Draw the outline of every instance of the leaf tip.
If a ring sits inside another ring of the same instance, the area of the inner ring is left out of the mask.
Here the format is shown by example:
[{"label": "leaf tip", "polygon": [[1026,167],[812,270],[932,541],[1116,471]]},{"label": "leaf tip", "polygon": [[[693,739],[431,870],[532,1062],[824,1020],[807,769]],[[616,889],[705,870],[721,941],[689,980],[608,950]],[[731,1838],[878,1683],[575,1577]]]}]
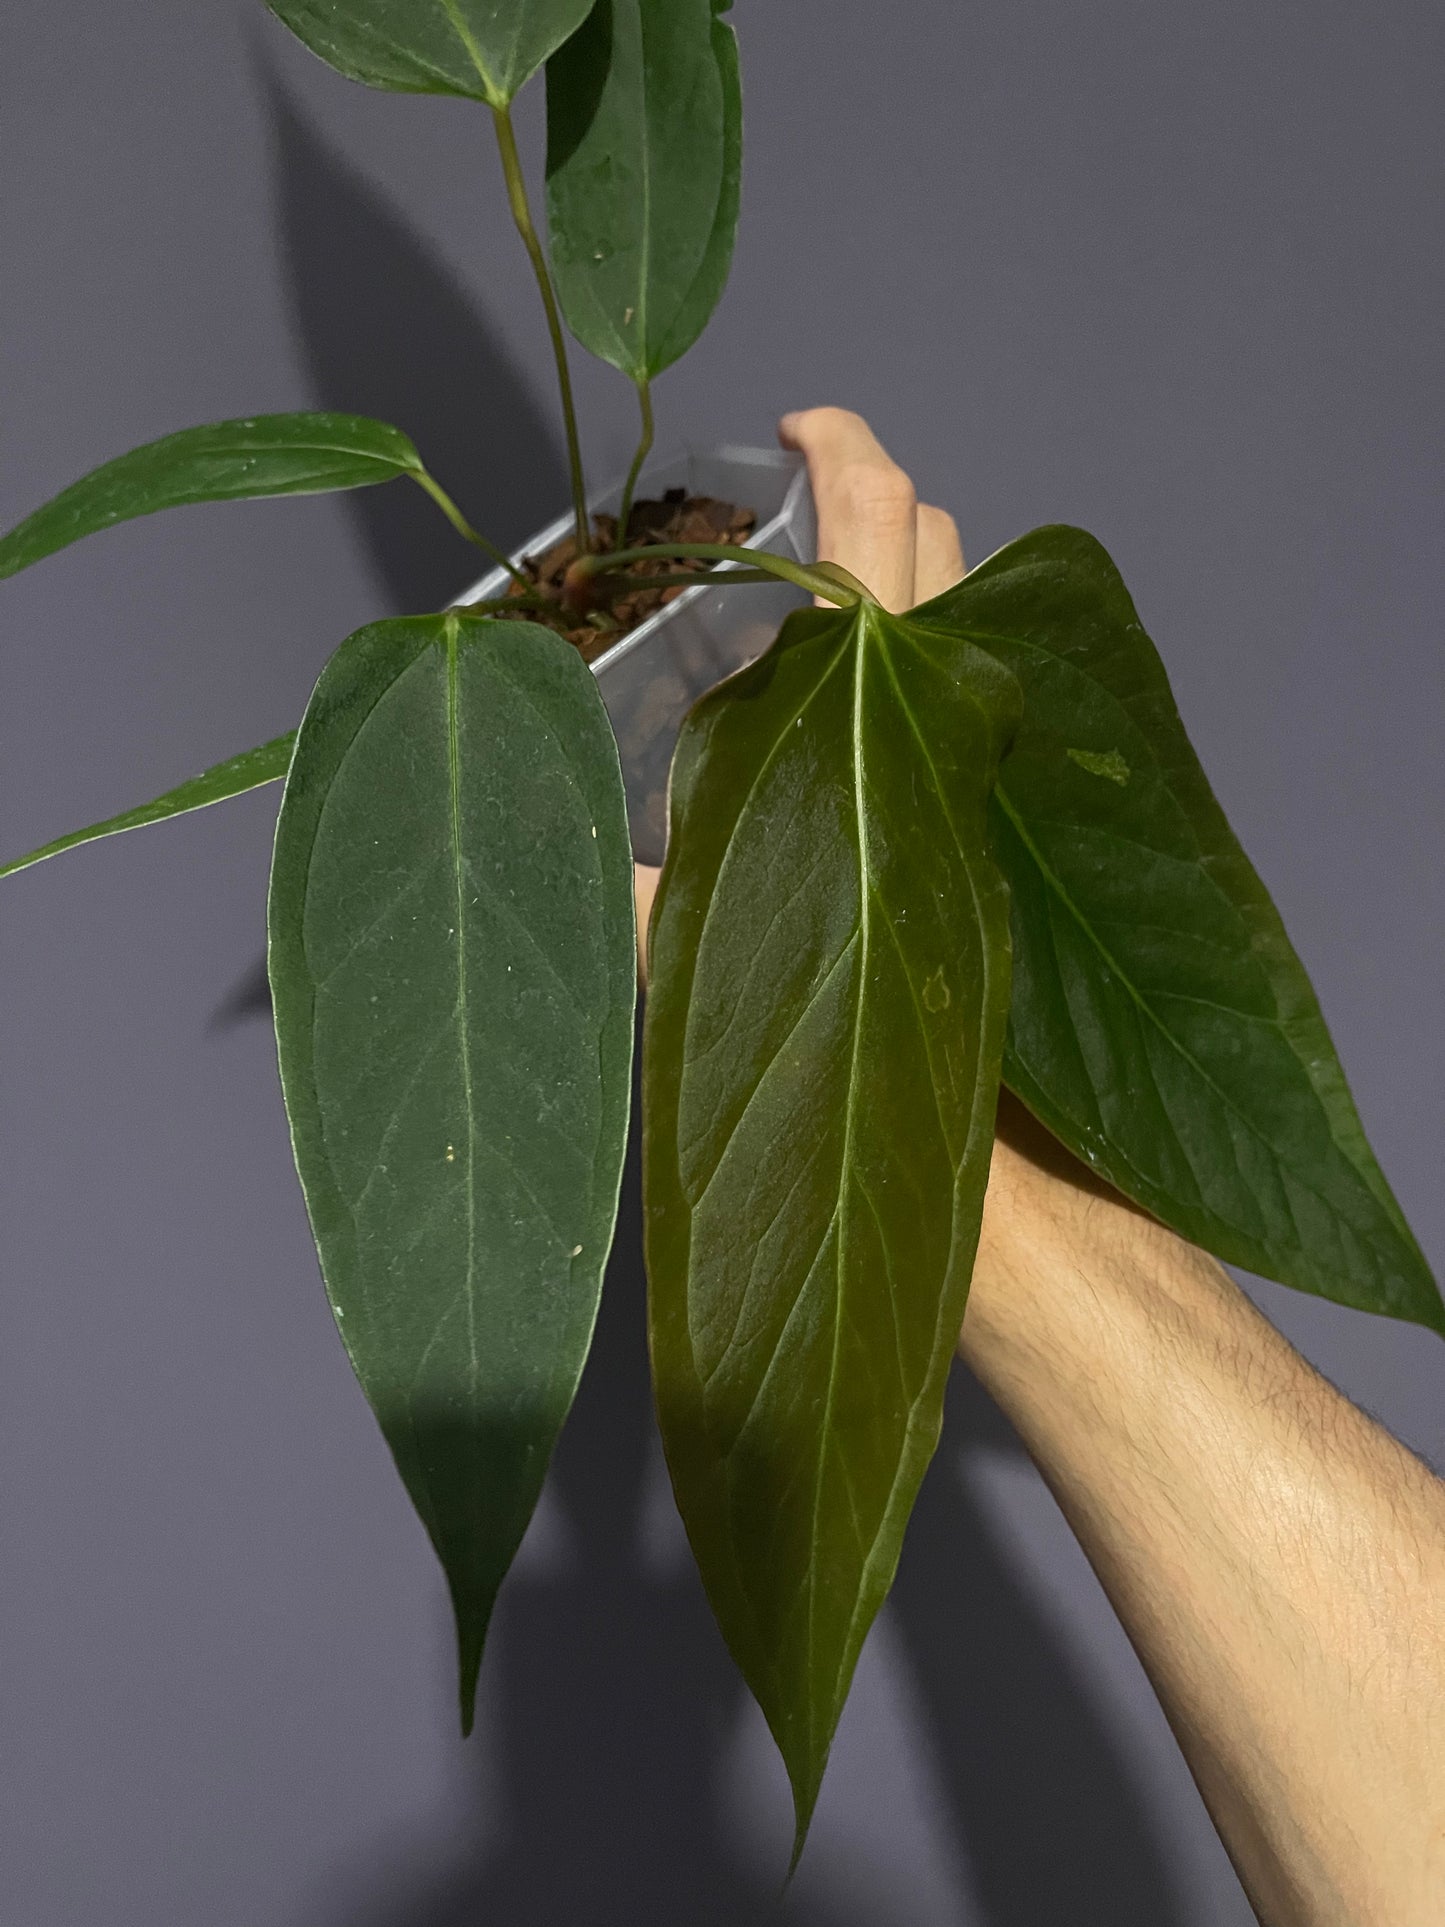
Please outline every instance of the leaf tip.
[{"label": "leaf tip", "polygon": [[785,1756],[794,1805],[794,1837],[790,1860],[784,1885],[790,1885],[797,1871],[807,1843],[827,1761],[826,1749],[821,1759],[806,1758],[796,1761]]},{"label": "leaf tip", "polygon": [[465,1597],[458,1590],[456,1575],[444,1563],[451,1589],[457,1645],[459,1723],[462,1739],[470,1738],[475,1726],[477,1692],[486,1639],[496,1595],[495,1584],[479,1596]]},{"label": "leaf tip", "polygon": [[482,1638],[480,1634],[470,1635],[459,1627],[459,1708],[461,1736],[464,1740],[470,1737],[475,1725],[476,1699],[482,1652]]},{"label": "leaf tip", "polygon": [[805,1811],[799,1808],[795,1796],[795,1828],[793,1845],[784,1884],[784,1892],[789,1888],[798,1870],[806,1845],[812,1818],[812,1802]]},{"label": "leaf tip", "polygon": [[1428,1309],[1427,1314],[1421,1318],[1421,1323],[1445,1341],[1445,1300],[1433,1278],[1427,1273],[1431,1288],[1426,1304]]}]

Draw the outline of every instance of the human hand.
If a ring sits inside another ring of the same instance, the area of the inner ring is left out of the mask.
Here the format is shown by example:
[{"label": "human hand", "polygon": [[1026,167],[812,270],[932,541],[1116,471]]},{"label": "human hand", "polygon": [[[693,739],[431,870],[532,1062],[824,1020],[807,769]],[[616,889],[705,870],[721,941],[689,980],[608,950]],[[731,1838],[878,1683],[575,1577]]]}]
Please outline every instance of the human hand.
[{"label": "human hand", "polygon": [[[779,425],[780,443],[805,455],[818,515],[819,560],[836,562],[856,576],[887,609],[901,612],[933,597],[960,580],[965,570],[957,529],[952,518],[940,508],[919,504],[910,477],[891,459],[861,417],[843,409],[824,407],[788,414]],[[646,933],[659,875],[656,867],[635,865],[640,978],[645,982]]]}]

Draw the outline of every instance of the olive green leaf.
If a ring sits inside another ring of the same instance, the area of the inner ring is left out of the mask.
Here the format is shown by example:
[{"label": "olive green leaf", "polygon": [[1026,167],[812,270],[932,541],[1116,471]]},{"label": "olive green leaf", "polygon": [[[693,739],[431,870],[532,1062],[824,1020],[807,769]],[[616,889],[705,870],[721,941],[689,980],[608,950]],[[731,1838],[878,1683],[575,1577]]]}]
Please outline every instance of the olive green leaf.
[{"label": "olive green leaf", "polygon": [[378,484],[405,474],[421,480],[424,467],[409,437],[387,424],[349,415],[296,413],[254,417],[191,428],[143,445],[95,469],[56,496],[0,540],[0,580],[113,524],[177,506],[213,501],[326,492]]},{"label": "olive green leaf", "polygon": [[631,863],[618,754],[594,679],[576,651],[547,629],[450,614],[378,623],[345,641],[323,672],[300,730],[278,823],[270,899],[269,964],[282,1082],[298,1167],[338,1328],[448,1578],[458,1629],[463,1726],[469,1728],[483,1641],[496,1593],[525,1530],[587,1354],[614,1225],[627,1127],[636,975]]},{"label": "olive green leaf", "polygon": [[1181,724],[1163,666],[1107,553],[1082,530],[1046,527],[1008,546],[912,618],[965,634],[1014,674],[1025,692],[1024,722],[1000,774],[994,809],[995,844],[1013,896],[1014,991],[1005,1081],[1069,1148],[1138,1204],[1226,1261],[1347,1304],[1445,1329],[1445,1311],[1425,1263],[1368,1145],[1311,986],[1265,889],[1230,829]]},{"label": "olive green leaf", "polygon": [[547,200],[554,278],[569,326],[589,350],[641,383],[678,359],[700,334],[721,295],[729,270],[737,224],[741,163],[741,98],[735,37],[712,0],[600,0],[584,27],[550,60],[547,73],[548,129]]},{"label": "olive green leaf", "polygon": [[86,843],[160,822],[178,815],[198,810],[285,777],[295,739],[295,732],[290,732],[272,741],[224,761],[156,797],[152,801],[63,836],[0,866],[0,879]]},{"label": "olive green leaf", "polygon": [[586,17],[594,0],[266,0],[269,7],[312,51],[345,76],[383,90],[467,96],[502,109]]},{"label": "olive green leaf", "polygon": [[939,1432],[945,1378],[962,1319],[985,1190],[1009,994],[1007,893],[985,846],[985,803],[1018,706],[1014,681],[969,644],[940,638],[867,604],[855,611],[795,613],[770,653],[702,702],[686,723],[672,771],[670,840],[652,925],[644,1059],[644,1187],[654,1369],[660,1424],[678,1503],[717,1619],[774,1733],[792,1779],[800,1848],[861,1645],[892,1580],[907,1517]]}]

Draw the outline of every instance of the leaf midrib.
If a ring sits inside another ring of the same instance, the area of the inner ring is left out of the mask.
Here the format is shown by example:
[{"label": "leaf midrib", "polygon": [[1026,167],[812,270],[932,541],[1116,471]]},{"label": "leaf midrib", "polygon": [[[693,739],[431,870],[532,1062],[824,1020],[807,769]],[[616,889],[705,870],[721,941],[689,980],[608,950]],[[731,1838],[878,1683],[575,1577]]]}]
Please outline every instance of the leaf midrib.
[{"label": "leaf midrib", "polygon": [[[985,923],[973,866],[958,832],[939,770],[904,691],[890,649],[880,645],[880,657],[925,763],[943,816],[950,829],[963,871],[968,880],[976,923],[982,935]],[[909,1458],[909,1450],[918,1413],[929,1388],[926,1374],[909,1404],[905,1422],[905,1438],[890,1489],[862,1569],[862,1574],[847,1635],[841,1650],[834,1693],[836,1697],[867,1590],[868,1577],[888,1525]],[[978,1080],[969,1109],[969,1125],[955,1179],[950,1242],[951,1249],[957,1230],[957,1175],[966,1165],[969,1145],[978,1126]],[[993,956],[986,941],[981,946],[982,983],[979,1009],[987,1012],[991,1001]],[[941,1138],[948,1149],[948,1138],[936,1081],[932,1082]],[[860,1188],[882,1229],[876,1208],[860,1180]],[[935,1324],[933,1351],[937,1350],[942,1316]],[[891,932],[902,965],[902,954],[895,927]],[[914,1004],[921,1032],[926,1030],[915,997]],[[891,1303],[896,1341],[898,1332],[896,1304]]]},{"label": "leaf midrib", "polygon": [[[867,816],[863,791],[863,670],[872,621],[865,613],[854,629],[854,679],[850,739],[859,869],[859,903],[857,988],[840,1165],[832,1343],[822,1419],[819,1432],[819,1452],[810,1535],[814,1552],[808,1568],[807,1673],[812,1677],[815,1647],[819,1525],[830,1427],[838,1377],[848,1244],[847,1229],[849,1216],[845,1203],[850,1177],[863,1013],[867,992],[870,933],[870,897]],[[816,1699],[809,1695],[809,1746],[816,1746]]]},{"label": "leaf midrib", "polygon": [[456,1017],[459,1033],[467,1139],[465,1173],[465,1195],[467,1226],[467,1257],[465,1287],[469,1355],[474,1386],[478,1367],[475,1313],[476,1235],[476,1123],[472,1087],[467,996],[467,956],[465,926],[465,885],[461,838],[460,763],[458,682],[459,654],[457,619],[449,618],[446,631],[447,671],[446,711],[449,772],[449,824],[456,913],[457,996]]}]

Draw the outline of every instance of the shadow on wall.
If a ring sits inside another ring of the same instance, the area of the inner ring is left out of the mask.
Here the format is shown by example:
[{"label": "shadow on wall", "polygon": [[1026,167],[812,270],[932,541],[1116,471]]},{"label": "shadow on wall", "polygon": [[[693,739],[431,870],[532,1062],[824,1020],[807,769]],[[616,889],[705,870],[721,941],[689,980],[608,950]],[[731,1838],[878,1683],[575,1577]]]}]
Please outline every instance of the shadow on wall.
[{"label": "shadow on wall", "polygon": [[[428,1871],[376,1869],[369,1902],[316,1927],[555,1927],[564,1920],[586,1927],[904,1927],[903,1917],[881,1918],[874,1903],[778,1894],[774,1870],[754,1868],[727,1818],[722,1773],[746,1697],[690,1565],[659,1567],[646,1558],[642,1513],[653,1434],[646,1347],[638,1141],[634,1131],[594,1352],[552,1468],[551,1495],[566,1519],[567,1570],[514,1574],[505,1589],[480,1742],[457,1755],[474,1777],[477,1850],[451,1838]],[[1108,1921],[1111,1927],[1184,1927],[1185,1920],[1140,1802],[1068,1658],[1061,1653],[950,1464],[959,1448],[1020,1449],[999,1411],[959,1367],[949,1406],[944,1450],[924,1485],[890,1607],[925,1716],[924,1740],[987,1927],[1054,1927],[1077,1918]]]},{"label": "shadow on wall", "polygon": [[[631,1927],[901,1927],[845,1901],[779,1897],[771,1873],[750,1870],[726,1821],[721,1772],[745,1696],[691,1570],[657,1572],[644,1558],[642,1514],[653,1428],[645,1342],[638,1160],[635,1134],[594,1353],[553,1467],[552,1493],[566,1517],[573,1553],[565,1574],[515,1575],[504,1594],[505,1629],[493,1655],[488,1743],[457,1754],[476,1777],[477,1847],[446,1864],[377,1870],[370,1903],[316,1927],[595,1927],[624,1920]],[[1121,1927],[1186,1927],[1147,1815],[1081,1683],[950,1464],[946,1449],[923,1486],[890,1608],[919,1691],[934,1768],[988,1927],[1051,1927],[1082,1917]],[[418,238],[317,137],[270,74],[263,81],[273,115],[285,253],[300,331],[320,404],[378,415],[408,429],[477,519],[503,542],[520,541],[564,499],[565,473],[551,430],[481,317]],[[434,607],[465,579],[468,557],[419,496],[414,507],[379,489],[348,497],[395,608]],[[960,1371],[944,1439],[1019,1450],[1004,1419]],[[217,1012],[217,1024],[266,1014],[264,972],[246,977]]]},{"label": "shadow on wall", "polygon": [[[553,418],[530,396],[515,365],[448,269],[392,208],[320,139],[268,65],[262,65],[261,91],[271,122],[284,274],[316,407],[374,416],[410,433],[432,472],[458,499],[474,525],[505,550],[514,547],[555,516],[568,500],[567,472]],[[484,572],[489,563],[459,538],[421,491],[409,486],[354,491],[345,497],[394,614],[433,610]],[[526,273],[519,242],[515,272]]]},{"label": "shadow on wall", "polygon": [[[432,471],[459,500],[474,526],[509,551],[554,517],[568,498],[567,466],[551,419],[529,394],[517,367],[443,262],[311,127],[263,52],[257,51],[258,90],[270,124],[283,274],[314,407],[376,417],[410,433]],[[375,615],[420,613],[438,607],[485,571],[488,560],[458,537],[431,502],[410,485],[352,490],[343,497],[386,600]],[[263,954],[218,1001],[210,1022],[216,1032],[270,1013],[269,987]]]},{"label": "shadow on wall", "polygon": [[1010,1565],[1008,1551],[957,1475],[958,1454],[978,1447],[1024,1453],[1008,1421],[961,1363],[950,1387],[941,1451],[926,1477],[911,1521],[889,1607],[913,1677],[944,1802],[988,1927],[1040,1927],[1072,1921],[1107,1921],[1111,1927],[1184,1927],[1190,1921],[1129,1769],[1097,1715],[1086,1684]]},{"label": "shadow on wall", "polygon": [[516,1572],[504,1591],[476,1741],[457,1756],[476,1777],[477,1848],[454,1835],[427,1876],[377,1871],[368,1903],[317,1927],[552,1927],[564,1922],[635,1927],[737,1927],[762,1920],[788,1927],[904,1927],[778,1897],[778,1880],[747,1865],[727,1827],[721,1781],[728,1738],[741,1710],[743,1690],[689,1566],[646,1561],[642,1515],[653,1432],[644,1327],[638,1146],[633,1133],[616,1240],[591,1360],[551,1471],[552,1498],[565,1519],[566,1571]]}]

